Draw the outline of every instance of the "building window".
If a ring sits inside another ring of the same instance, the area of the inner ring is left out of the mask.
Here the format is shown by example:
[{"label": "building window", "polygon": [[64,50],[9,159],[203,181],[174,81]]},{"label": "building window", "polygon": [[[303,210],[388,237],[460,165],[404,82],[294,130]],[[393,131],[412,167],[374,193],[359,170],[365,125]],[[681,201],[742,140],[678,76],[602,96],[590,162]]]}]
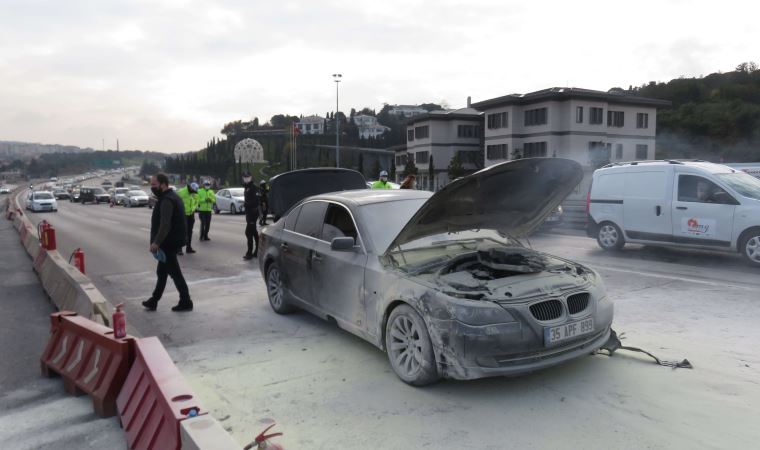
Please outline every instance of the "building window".
[{"label": "building window", "polygon": [[644,160],[648,159],[648,145],[644,144],[637,144],[636,147],[636,154],[635,156],[636,160]]},{"label": "building window", "polygon": [[414,139],[414,134],[415,134],[413,129],[409,129],[408,131],[407,129],[407,140],[409,141],[413,141]]},{"label": "building window", "polygon": [[500,113],[489,114],[487,117],[487,125],[488,129],[492,129],[507,128],[508,126],[508,112],[502,112]]},{"label": "building window", "polygon": [[607,116],[607,127],[624,127],[624,111],[608,111]]},{"label": "building window", "polygon": [[578,106],[576,109],[576,123],[583,123],[584,117],[583,118],[584,111],[582,106]]},{"label": "building window", "polygon": [[527,143],[523,144],[523,158],[542,157],[547,157],[547,144],[546,140],[541,142],[537,142]]},{"label": "building window", "polygon": [[489,160],[508,159],[508,144],[496,144],[494,145],[486,145],[486,155]]},{"label": "building window", "polygon": [[429,161],[429,152],[427,151],[422,151],[420,152],[416,152],[415,155],[415,163],[418,164],[427,164]]},{"label": "building window", "polygon": [[547,124],[547,108],[539,108],[525,111],[525,126],[529,126],[542,125]]},{"label": "building window", "polygon": [[637,128],[641,128],[644,129],[648,128],[648,113],[637,113]]},{"label": "building window", "polygon": [[615,151],[615,158],[619,160],[623,158],[623,144],[616,144]]},{"label": "building window", "polygon": [[320,129],[320,125],[318,124],[314,124],[313,127],[314,130],[318,130]]},{"label": "building window", "polygon": [[421,139],[428,138],[429,136],[429,126],[419,126],[414,129],[414,135],[415,139]]},{"label": "building window", "polygon": [[306,124],[306,131],[311,131],[311,124]]},{"label": "building window", "polygon": [[477,151],[457,151],[457,157],[462,164],[477,164],[478,153]]},{"label": "building window", "polygon": [[400,155],[396,156],[396,167],[405,166],[407,162],[407,156],[406,154],[404,155]]},{"label": "building window", "polygon": [[603,123],[603,108],[599,108],[591,107],[590,110],[590,124],[594,124],[598,125]]},{"label": "building window", "polygon": [[475,125],[458,125],[457,131],[458,137],[463,138],[476,138],[480,135],[479,131],[479,127]]}]

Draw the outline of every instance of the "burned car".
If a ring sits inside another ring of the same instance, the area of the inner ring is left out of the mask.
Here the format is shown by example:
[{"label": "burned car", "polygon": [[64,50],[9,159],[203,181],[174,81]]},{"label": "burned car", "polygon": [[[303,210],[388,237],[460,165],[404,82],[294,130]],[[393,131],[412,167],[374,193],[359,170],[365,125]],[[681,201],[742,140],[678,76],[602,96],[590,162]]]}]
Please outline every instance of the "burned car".
[{"label": "burned car", "polygon": [[[576,162],[557,158],[537,158],[501,163],[455,181],[436,193],[410,190],[358,190],[327,193],[302,199],[280,215],[281,219],[261,231],[259,259],[271,306],[280,315],[301,308],[333,323],[386,351],[393,370],[405,383],[420,386],[445,378],[462,379],[521,374],[548,367],[591,353],[601,347],[609,338],[614,309],[599,275],[587,266],[527,248],[519,240],[539,226],[580,181],[583,169]],[[293,195],[276,192],[274,183],[270,195]]]}]

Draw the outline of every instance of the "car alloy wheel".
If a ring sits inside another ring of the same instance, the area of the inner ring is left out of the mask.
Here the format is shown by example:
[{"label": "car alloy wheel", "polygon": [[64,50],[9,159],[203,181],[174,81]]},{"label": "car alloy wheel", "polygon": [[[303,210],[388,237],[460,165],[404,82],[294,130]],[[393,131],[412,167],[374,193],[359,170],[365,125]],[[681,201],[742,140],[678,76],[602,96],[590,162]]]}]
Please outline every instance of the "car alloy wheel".
[{"label": "car alloy wheel", "polygon": [[283,287],[281,271],[277,265],[278,264],[272,263],[267,270],[267,291],[270,304],[274,311],[279,314],[287,314],[293,311],[293,308],[289,305],[285,299],[285,295]]},{"label": "car alloy wheel", "polygon": [[608,222],[605,223],[601,224],[598,231],[597,240],[600,247],[606,250],[618,250],[624,246],[624,238],[620,229],[615,224]]},{"label": "car alloy wheel", "polygon": [[417,386],[427,385],[438,380],[439,376],[436,365],[432,344],[423,320],[415,310],[407,305],[400,305],[393,310],[386,325],[386,334],[385,338],[388,357],[394,372],[406,383]]},{"label": "car alloy wheel", "polygon": [[751,265],[760,266],[760,234],[754,233],[745,240],[742,253]]}]

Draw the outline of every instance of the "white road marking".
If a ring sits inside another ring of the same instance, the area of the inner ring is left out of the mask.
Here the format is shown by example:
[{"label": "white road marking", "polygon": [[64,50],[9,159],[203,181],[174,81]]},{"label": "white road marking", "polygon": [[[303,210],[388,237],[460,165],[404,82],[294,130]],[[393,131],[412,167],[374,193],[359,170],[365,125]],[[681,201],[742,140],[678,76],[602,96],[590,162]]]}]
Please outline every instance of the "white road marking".
[{"label": "white road marking", "polygon": [[732,284],[728,284],[724,282],[713,282],[700,279],[655,273],[651,272],[638,271],[627,269],[619,269],[608,267],[600,267],[596,266],[597,270],[604,271],[610,271],[630,274],[634,274],[656,278],[674,280],[686,282],[706,285],[720,287],[729,287],[739,289],[755,291],[754,287]]},{"label": "white road marking", "polygon": [[107,223],[118,225],[121,223],[119,221],[103,218],[99,218],[100,221]]},{"label": "white road marking", "polygon": [[148,232],[152,231],[149,229],[151,228],[144,227],[140,227],[140,230]]}]

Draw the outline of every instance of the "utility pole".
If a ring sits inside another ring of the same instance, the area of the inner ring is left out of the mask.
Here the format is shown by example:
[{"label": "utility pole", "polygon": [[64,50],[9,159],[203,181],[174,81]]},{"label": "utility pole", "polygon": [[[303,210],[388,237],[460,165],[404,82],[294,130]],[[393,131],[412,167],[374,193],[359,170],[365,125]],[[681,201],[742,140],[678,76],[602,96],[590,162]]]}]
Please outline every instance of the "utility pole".
[{"label": "utility pole", "polygon": [[335,116],[336,130],[336,167],[340,167],[339,139],[339,119],[338,115],[339,109],[339,92],[338,87],[342,77],[342,74],[333,74],[334,81],[336,84],[336,112]]}]

